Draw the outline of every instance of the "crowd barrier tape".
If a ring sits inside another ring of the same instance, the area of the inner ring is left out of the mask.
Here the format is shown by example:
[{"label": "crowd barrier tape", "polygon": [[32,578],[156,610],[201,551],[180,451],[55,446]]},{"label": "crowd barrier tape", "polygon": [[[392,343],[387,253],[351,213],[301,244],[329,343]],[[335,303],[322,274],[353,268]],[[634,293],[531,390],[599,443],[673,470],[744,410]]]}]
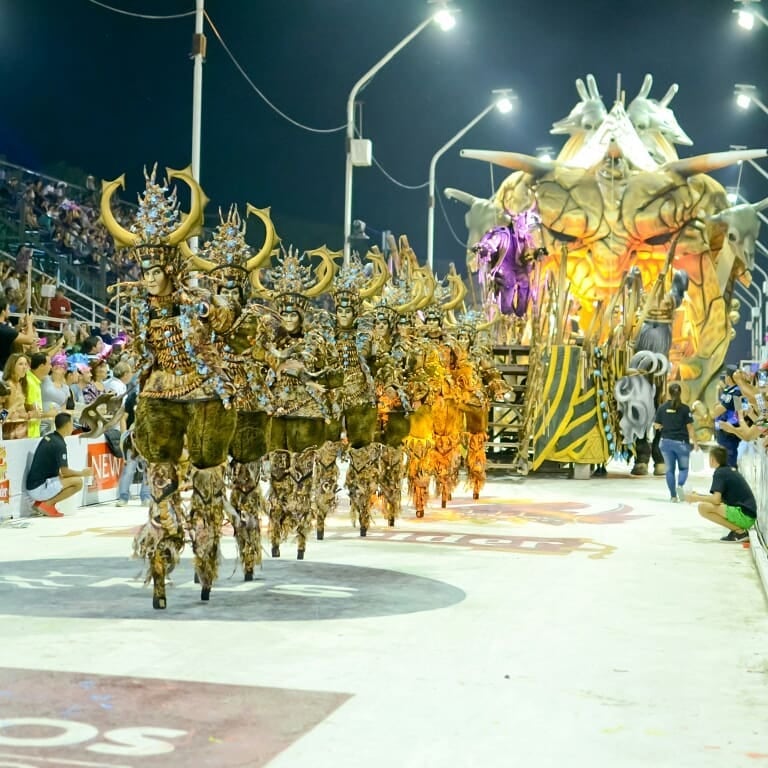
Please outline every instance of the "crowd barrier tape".
[{"label": "crowd barrier tape", "polygon": [[[57,506],[66,514],[82,506],[114,501],[118,498],[118,483],[124,461],[113,455],[103,437],[93,440],[83,439],[78,436],[65,437],[69,467],[77,471],[87,467],[93,468],[93,477],[85,478],[82,492],[71,497]],[[24,491],[26,475],[40,438],[0,441],[0,519],[24,517],[27,504]]]}]

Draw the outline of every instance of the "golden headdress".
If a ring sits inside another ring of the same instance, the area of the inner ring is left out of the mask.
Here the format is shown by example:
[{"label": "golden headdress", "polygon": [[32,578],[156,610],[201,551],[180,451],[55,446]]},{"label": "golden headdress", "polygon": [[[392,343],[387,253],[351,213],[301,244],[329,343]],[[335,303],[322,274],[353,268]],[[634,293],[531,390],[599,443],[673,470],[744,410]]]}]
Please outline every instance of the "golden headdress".
[{"label": "golden headdress", "polygon": [[259,267],[269,257],[279,240],[270,216],[270,209],[257,209],[248,203],[247,214],[255,214],[265,225],[265,241],[260,250],[255,254],[246,241],[246,221],[241,219],[237,206],[231,206],[225,218],[219,209],[220,224],[216,228],[212,238],[205,243],[199,254],[193,254],[184,248],[187,255],[189,267],[206,272],[211,279],[228,288],[239,288],[243,299],[247,297],[251,272]]},{"label": "golden headdress", "polygon": [[[373,268],[369,270],[364,264],[357,253],[352,253],[348,263],[339,268],[334,278],[332,291],[336,307],[351,306],[358,312],[362,301],[372,297],[380,292],[390,277],[387,264],[379,249],[374,246],[366,256]],[[342,254],[332,254],[335,260]]]},{"label": "golden headdress", "polygon": [[[144,168],[145,189],[138,199],[138,210],[129,230],[118,222],[111,208],[111,200],[116,190],[125,187],[125,174],[112,181],[102,181],[101,220],[112,236],[118,248],[128,248],[143,270],[158,265],[170,274],[176,274],[183,269],[184,261],[181,245],[185,240],[202,232],[204,217],[204,208],[208,201],[200,186],[193,177],[190,168],[179,170],[166,169],[167,179],[162,185],[156,181],[157,164],[149,175]],[[169,183],[177,178],[189,186],[191,195],[190,212],[186,215],[180,212],[175,189],[169,189]]]},{"label": "golden headdress", "polygon": [[321,262],[314,269],[304,261],[298,250],[291,247],[282,250],[282,254],[276,257],[274,265],[265,270],[267,281],[272,287],[265,287],[256,270],[251,277],[256,294],[272,301],[280,313],[295,310],[305,313],[310,299],[318,296],[328,289],[333,279],[335,268],[331,252],[324,246],[317,249],[305,252],[304,257],[320,256]]}]

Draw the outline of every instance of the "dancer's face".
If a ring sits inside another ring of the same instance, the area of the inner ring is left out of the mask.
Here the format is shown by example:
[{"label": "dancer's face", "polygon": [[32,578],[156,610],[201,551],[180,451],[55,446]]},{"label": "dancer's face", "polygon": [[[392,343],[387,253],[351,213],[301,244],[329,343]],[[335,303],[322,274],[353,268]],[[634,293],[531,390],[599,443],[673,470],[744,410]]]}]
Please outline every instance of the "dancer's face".
[{"label": "dancer's face", "polygon": [[301,327],[301,314],[295,310],[287,310],[281,314],[282,325],[287,332],[291,334],[296,333]]},{"label": "dancer's face", "polygon": [[169,278],[161,267],[155,266],[144,271],[142,276],[144,284],[148,293],[153,296],[165,296],[171,293],[172,286]]},{"label": "dancer's face", "polygon": [[342,329],[350,329],[354,325],[355,315],[353,308],[350,306],[337,306],[336,311],[337,325]]},{"label": "dancer's face", "polygon": [[241,303],[240,296],[240,290],[236,287],[223,287],[219,289],[219,295],[225,299],[229,302],[234,303]]}]

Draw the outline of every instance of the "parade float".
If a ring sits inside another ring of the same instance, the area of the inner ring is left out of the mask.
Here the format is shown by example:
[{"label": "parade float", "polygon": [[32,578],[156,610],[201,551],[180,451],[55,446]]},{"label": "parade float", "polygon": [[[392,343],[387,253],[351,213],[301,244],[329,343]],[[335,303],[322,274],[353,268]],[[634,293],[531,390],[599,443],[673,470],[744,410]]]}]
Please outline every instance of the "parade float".
[{"label": "parade float", "polygon": [[[647,471],[648,449],[641,444],[652,422],[654,402],[668,380],[680,380],[684,401],[695,405],[697,428],[704,437],[711,428],[711,410],[717,401],[717,383],[739,316],[739,303],[734,297],[734,283],[750,284],[759,223],[757,214],[768,202],[730,206],[723,186],[708,173],[743,161],[765,156],[765,150],[727,151],[680,158],[674,146],[693,144],[668,107],[678,88],[673,84],[661,100],[651,99],[652,77],[647,74],[637,96],[628,105],[619,85],[613,106],[607,108],[593,76],[575,81],[580,100],[567,116],[553,124],[552,134],[569,136],[556,158],[552,161],[514,152],[463,149],[461,156],[495,164],[513,170],[489,200],[455,189],[445,189],[446,196],[467,205],[469,272],[478,272],[483,304],[494,303],[512,320],[506,324],[507,341],[527,346],[525,407],[518,420],[519,470],[536,469],[546,460],[601,466],[612,456],[635,457],[640,475]],[[524,213],[528,242],[524,248],[498,238],[498,230],[519,228]]]}]

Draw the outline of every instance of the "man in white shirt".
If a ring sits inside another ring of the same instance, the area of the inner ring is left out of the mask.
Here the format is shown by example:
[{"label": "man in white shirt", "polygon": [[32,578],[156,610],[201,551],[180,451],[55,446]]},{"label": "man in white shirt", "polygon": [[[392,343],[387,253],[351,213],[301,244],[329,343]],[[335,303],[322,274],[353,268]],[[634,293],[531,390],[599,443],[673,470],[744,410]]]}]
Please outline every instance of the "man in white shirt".
[{"label": "man in white shirt", "polygon": [[122,400],[125,396],[127,389],[127,383],[131,380],[133,373],[130,365],[124,361],[120,361],[115,366],[112,372],[112,377],[104,382],[105,390],[113,392]]}]

